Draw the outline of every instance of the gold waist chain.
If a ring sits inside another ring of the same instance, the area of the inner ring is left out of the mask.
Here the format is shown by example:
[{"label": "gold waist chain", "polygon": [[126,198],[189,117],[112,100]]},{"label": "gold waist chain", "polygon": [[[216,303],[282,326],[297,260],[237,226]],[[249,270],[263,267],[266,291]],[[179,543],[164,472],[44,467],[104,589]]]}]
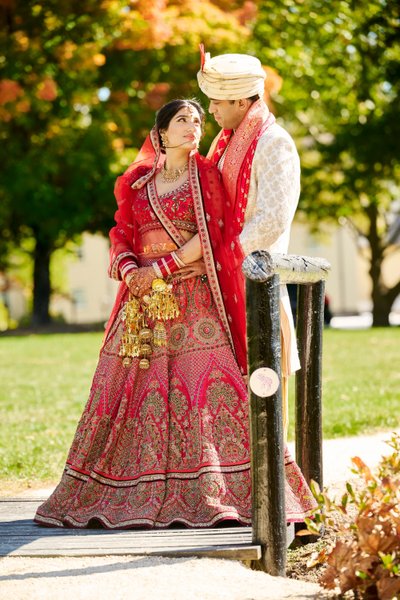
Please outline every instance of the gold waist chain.
[{"label": "gold waist chain", "polygon": [[156,243],[148,244],[143,246],[143,250],[140,254],[146,255],[147,254],[160,253],[164,252],[166,253],[171,252],[177,250],[177,245],[173,242],[164,242],[162,243]]},{"label": "gold waist chain", "polygon": [[[179,316],[179,308],[175,297],[172,291],[172,285],[157,277],[152,283],[152,289],[150,295],[140,298],[130,295],[128,302],[124,305],[122,317],[126,329],[122,337],[119,356],[123,357],[123,365],[128,368],[132,362],[132,358],[140,357],[139,368],[148,369],[150,365],[149,359],[153,351],[153,347],[163,347],[167,345],[167,335],[164,321],[172,319]],[[148,318],[156,321],[152,330],[148,324]]]}]

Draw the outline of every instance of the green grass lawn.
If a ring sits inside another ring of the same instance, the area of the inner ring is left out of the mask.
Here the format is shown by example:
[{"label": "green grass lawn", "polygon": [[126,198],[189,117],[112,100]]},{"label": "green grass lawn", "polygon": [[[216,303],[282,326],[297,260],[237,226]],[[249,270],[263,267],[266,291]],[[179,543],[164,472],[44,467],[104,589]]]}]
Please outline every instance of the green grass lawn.
[{"label": "green grass lawn", "polygon": [[[371,433],[380,430],[389,430],[400,427],[400,328],[382,328],[363,330],[343,330],[327,329],[324,333],[323,362],[323,433],[325,438],[352,436]],[[294,424],[293,389],[291,389],[290,399],[291,413],[291,422],[289,436],[293,438]]]},{"label": "green grass lawn", "polygon": [[[88,395],[101,341],[101,333],[78,333],[80,334],[34,335],[22,337],[4,337],[0,341],[0,490],[14,480],[26,485],[58,481],[79,418]],[[326,330],[324,338],[323,403],[324,436],[328,438],[368,433],[378,430],[390,430],[399,426],[400,398],[399,329],[390,329],[351,331]]]},{"label": "green grass lawn", "polygon": [[20,337],[6,337],[0,340],[0,376],[2,384],[0,390],[0,481],[19,479],[28,483],[36,480],[47,481],[57,480],[61,473],[74,432],[88,395],[102,337],[99,333],[83,334],[35,335]]}]

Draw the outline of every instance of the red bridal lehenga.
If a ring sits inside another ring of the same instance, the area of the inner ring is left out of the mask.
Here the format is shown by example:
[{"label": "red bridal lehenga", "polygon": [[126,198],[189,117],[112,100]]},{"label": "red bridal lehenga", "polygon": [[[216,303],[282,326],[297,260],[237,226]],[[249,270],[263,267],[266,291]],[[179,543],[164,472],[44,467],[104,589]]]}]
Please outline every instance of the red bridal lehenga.
[{"label": "red bridal lehenga", "polygon": [[[251,489],[247,390],[211,292],[212,280],[196,277],[183,282],[175,282],[173,288],[180,310],[179,317],[166,322],[168,346],[153,350],[148,371],[139,369],[137,358],[127,369],[118,354],[124,326],[120,315],[128,294],[121,295],[119,308],[101,351],[89,398],[76,432],[61,481],[51,496],[37,511],[35,521],[42,525],[84,528],[97,523],[107,528],[166,527],[178,523],[191,527],[210,527],[224,520],[234,520],[246,525],[251,525]],[[171,239],[162,227],[149,202],[149,195],[155,194],[154,186],[148,185],[137,192],[135,214],[139,222],[140,251],[137,256],[140,265],[151,264],[151,257],[172,251]],[[180,230],[194,233],[198,228],[194,207],[193,187],[187,182],[178,189],[157,199],[165,214]],[[310,492],[300,471],[287,452],[285,459],[287,520],[302,520],[314,505]]]}]

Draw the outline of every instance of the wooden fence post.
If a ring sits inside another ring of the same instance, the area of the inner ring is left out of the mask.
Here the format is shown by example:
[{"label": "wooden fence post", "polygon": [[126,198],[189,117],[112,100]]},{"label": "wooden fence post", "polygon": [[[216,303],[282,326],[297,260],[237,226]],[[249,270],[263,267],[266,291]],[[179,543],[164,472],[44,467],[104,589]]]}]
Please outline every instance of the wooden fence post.
[{"label": "wooden fence post", "polygon": [[313,478],[322,488],[323,482],[322,439],[322,338],[324,322],[324,297],[325,281],[320,281],[315,283],[300,285],[298,292],[297,315],[296,329],[301,368],[296,374],[295,425],[295,431],[296,461],[301,469],[308,484]]},{"label": "wooden fence post", "polygon": [[[261,546],[262,555],[260,561],[254,561],[253,566],[275,576],[284,576],[286,568],[286,527],[284,481],[284,442],[283,435],[281,385],[274,395],[265,398],[257,396],[249,386],[252,475],[252,502],[253,510],[252,521],[253,543]],[[279,302],[280,292],[279,277],[274,275],[262,283],[248,279],[246,289],[247,311],[248,319],[247,323],[249,376],[258,368],[267,367],[273,369],[280,379],[281,371],[280,332],[280,312]]]},{"label": "wooden fence post", "polygon": [[[322,484],[321,376],[321,359],[323,315],[324,281],[329,274],[330,266],[325,259],[285,255],[272,255],[265,251],[257,251],[246,257],[242,267],[246,278],[246,296],[249,378],[257,369],[266,367],[273,370],[281,381],[280,283],[290,283],[301,284],[297,313],[301,356],[303,370],[298,378],[296,413],[296,451],[299,463],[308,481],[312,478]],[[252,565],[274,575],[285,575],[286,559],[286,535],[284,453],[281,386],[270,396],[264,397],[249,384],[252,475],[253,529],[253,543],[261,546],[263,556]]]}]

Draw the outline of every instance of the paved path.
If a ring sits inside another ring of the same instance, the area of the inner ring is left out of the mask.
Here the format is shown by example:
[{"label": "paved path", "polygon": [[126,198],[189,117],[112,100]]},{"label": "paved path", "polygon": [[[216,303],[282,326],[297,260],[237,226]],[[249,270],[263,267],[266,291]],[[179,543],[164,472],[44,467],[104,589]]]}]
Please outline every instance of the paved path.
[{"label": "paved path", "polygon": [[[368,466],[372,468],[376,466],[383,455],[390,454],[392,451],[386,442],[391,438],[391,431],[387,431],[368,436],[353,437],[324,440],[323,445],[323,470],[324,486],[329,486],[343,482],[355,476],[351,471],[352,466],[351,457],[359,456]],[[293,443],[289,443],[290,450],[294,455],[294,447]],[[395,431],[400,435],[400,428]]]},{"label": "paved path", "polygon": [[[202,558],[124,557],[70,558],[31,558],[7,557],[0,560],[0,600],[189,600],[248,600],[321,599],[327,597],[316,584],[288,579],[273,578],[264,573],[252,571],[236,561]],[[326,485],[335,487],[351,477],[350,460],[352,456],[359,456],[371,467],[375,466],[383,454],[390,454],[390,449],[383,441],[390,439],[390,431],[372,436],[324,441],[324,476]],[[43,495],[50,490],[38,490],[38,495]]]}]

